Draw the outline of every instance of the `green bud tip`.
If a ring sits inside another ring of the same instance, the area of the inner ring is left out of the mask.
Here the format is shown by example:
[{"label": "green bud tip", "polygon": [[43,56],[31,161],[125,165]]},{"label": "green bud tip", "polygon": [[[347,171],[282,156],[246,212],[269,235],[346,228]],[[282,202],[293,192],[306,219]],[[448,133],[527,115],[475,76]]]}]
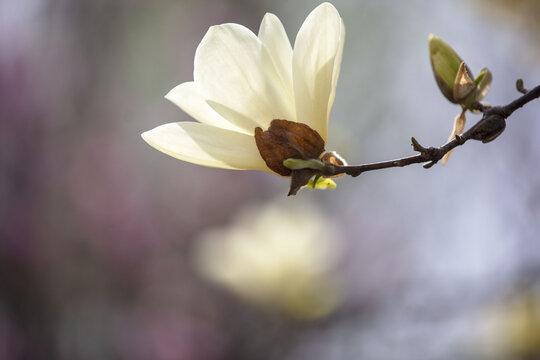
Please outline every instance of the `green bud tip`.
[{"label": "green bud tip", "polygon": [[316,159],[310,159],[306,160],[300,159],[291,159],[291,158],[283,161],[283,165],[288,168],[292,170],[311,169],[317,170],[321,170],[321,171],[325,170],[325,166],[320,160]]},{"label": "green bud tip", "polygon": [[[430,34],[428,40],[432,69],[436,80],[439,87],[444,96],[450,101],[456,103],[453,94],[454,84],[461,64],[463,61],[451,47],[445,42],[434,34]],[[469,69],[465,65],[467,71],[470,75]]]},{"label": "green bud tip", "polygon": [[336,188],[337,187],[336,183],[332,180],[328,178],[321,177],[317,177],[309,180],[308,184],[307,184],[301,188],[306,188],[324,190],[332,190]]}]

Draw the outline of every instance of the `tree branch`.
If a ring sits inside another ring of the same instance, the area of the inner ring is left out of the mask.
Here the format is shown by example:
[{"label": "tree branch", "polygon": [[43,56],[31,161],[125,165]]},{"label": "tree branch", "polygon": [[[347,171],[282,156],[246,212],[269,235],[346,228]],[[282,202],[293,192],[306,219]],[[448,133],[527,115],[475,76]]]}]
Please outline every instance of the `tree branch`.
[{"label": "tree branch", "polygon": [[357,165],[337,165],[329,163],[324,163],[324,170],[318,170],[319,175],[324,176],[333,176],[342,174],[346,174],[355,177],[364,172],[395,167],[402,167],[414,164],[425,163],[424,168],[429,168],[436,164],[447,152],[455,148],[464,144],[469,140],[477,140],[486,143],[492,141],[504,131],[506,124],[506,120],[513,112],[522,107],[531,101],[540,97],[540,85],[528,91],[523,87],[523,82],[520,78],[516,83],[516,87],[523,95],[505,106],[494,106],[488,107],[478,103],[474,104],[473,109],[483,111],[483,117],[474,125],[468,130],[460,136],[439,147],[423,147],[415,138],[411,138],[413,149],[420,153],[416,155],[387,161]]}]

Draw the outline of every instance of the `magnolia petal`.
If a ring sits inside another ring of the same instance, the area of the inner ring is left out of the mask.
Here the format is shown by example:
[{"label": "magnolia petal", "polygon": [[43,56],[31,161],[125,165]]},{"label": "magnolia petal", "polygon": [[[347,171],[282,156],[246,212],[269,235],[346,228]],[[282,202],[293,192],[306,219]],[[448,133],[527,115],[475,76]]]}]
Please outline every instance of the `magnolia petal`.
[{"label": "magnolia petal", "polygon": [[[451,141],[455,139],[456,135],[461,135],[463,132],[465,125],[466,121],[466,117],[465,115],[466,109],[462,109],[464,110],[455,118],[454,126],[451,134],[448,140],[449,141]],[[445,165],[449,158],[453,150],[450,150],[443,156],[442,161],[442,165]]]},{"label": "magnolia petal", "polygon": [[231,113],[239,113],[240,117],[230,118],[223,114],[228,120],[244,129],[253,131],[256,126],[267,128],[272,120],[278,118],[292,119],[294,115],[294,109],[286,89],[283,85],[270,57],[267,51],[257,36],[246,27],[236,24],[224,24],[217,26],[212,26],[202,40],[198,47],[195,55],[194,70],[194,80],[200,92],[210,105],[221,104],[220,108],[214,107],[219,113],[221,108],[231,109]]},{"label": "magnolia petal", "polygon": [[292,80],[292,55],[293,53],[291,45],[284,28],[278,17],[271,13],[267,13],[262,20],[259,30],[258,37],[267,50],[280,77],[280,78],[284,85],[289,91],[289,97],[294,100]]},{"label": "magnolia petal", "polygon": [[[227,119],[233,119],[235,124],[253,124],[253,120],[243,114],[232,109],[220,103],[210,100],[205,101],[211,108],[217,112],[223,117]],[[249,127],[243,127],[243,132],[252,136],[254,135],[254,128],[251,128],[252,125],[247,126]]]},{"label": "magnolia petal", "polygon": [[330,113],[335,99],[337,84],[340,72],[341,65],[346,34],[345,30],[345,26],[343,21],[341,18],[341,23],[340,42],[337,54],[334,62],[334,66],[332,78],[332,85],[331,92],[328,104],[327,122],[330,117]]},{"label": "magnolia petal", "polygon": [[255,170],[270,171],[259,154],[254,137],[244,134],[204,124],[193,122],[177,122],[164,124],[142,134],[142,138],[153,147],[164,153],[181,160],[204,166],[240,170]]},{"label": "magnolia petal", "polygon": [[230,130],[249,133],[225,119],[210,106],[200,94],[194,82],[185,82],[172,89],[165,97],[167,99],[179,107],[196,120],[202,123]]},{"label": "magnolia petal", "polygon": [[299,31],[295,43],[293,53],[293,82],[297,114],[297,121],[307,124],[317,131],[325,140],[327,137],[328,114],[333,85],[334,64],[340,49],[342,28],[341,19],[336,9],[330,3],[323,3],[309,14]]}]

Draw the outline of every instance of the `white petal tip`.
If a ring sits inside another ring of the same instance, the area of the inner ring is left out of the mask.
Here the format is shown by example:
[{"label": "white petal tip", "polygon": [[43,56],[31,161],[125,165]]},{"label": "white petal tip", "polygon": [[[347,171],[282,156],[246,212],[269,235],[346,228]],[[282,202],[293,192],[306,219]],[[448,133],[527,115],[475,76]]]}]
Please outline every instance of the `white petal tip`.
[{"label": "white petal tip", "polygon": [[266,19],[279,19],[275,14],[267,12],[267,14],[266,12],[263,18],[263,22]]},{"label": "white petal tip", "polygon": [[334,5],[328,2],[323,2],[325,3],[320,4],[315,10],[324,8],[329,9],[335,10],[337,13],[337,10]]},{"label": "white petal tip", "polygon": [[140,134],[141,137],[145,142],[150,143],[149,138],[150,138],[149,133],[151,131],[147,131]]},{"label": "white petal tip", "polygon": [[164,95],[164,98],[174,103],[176,102],[173,100],[174,94],[175,93],[177,92],[179,88],[182,84],[180,84],[174,87],[170,90]]},{"label": "white petal tip", "polygon": [[147,144],[156,149],[160,151],[164,152],[160,147],[158,144],[156,137],[157,135],[155,129],[152,129],[141,133],[141,137]]}]

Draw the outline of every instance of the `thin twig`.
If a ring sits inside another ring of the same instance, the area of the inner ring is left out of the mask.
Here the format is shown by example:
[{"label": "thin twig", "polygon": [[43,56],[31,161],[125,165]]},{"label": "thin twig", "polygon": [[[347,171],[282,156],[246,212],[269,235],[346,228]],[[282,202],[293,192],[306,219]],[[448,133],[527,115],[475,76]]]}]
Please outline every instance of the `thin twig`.
[{"label": "thin twig", "polygon": [[[528,91],[522,96],[504,107],[506,113],[508,114],[507,117],[511,115],[514,111],[522,107],[529,102],[539,97],[540,97],[540,86],[538,86]],[[523,88],[523,90],[527,90],[525,89]]]},{"label": "thin twig", "polygon": [[516,82],[516,89],[523,94],[525,94],[529,91],[528,90],[524,88],[524,86],[523,79],[519,78]]},{"label": "thin twig", "polygon": [[329,163],[325,163],[325,170],[319,173],[323,176],[330,176],[342,174],[347,174],[354,177],[359,175],[364,172],[395,167],[402,167],[414,164],[425,163],[424,168],[429,168],[435,164],[449,151],[457,147],[462,145],[469,140],[478,140],[486,143],[492,141],[504,131],[506,123],[505,120],[516,110],[522,107],[529,102],[540,97],[540,85],[528,91],[518,82],[516,86],[524,95],[504,106],[497,106],[489,107],[479,104],[475,104],[474,108],[483,112],[483,117],[474,125],[468,130],[460,136],[439,147],[432,147],[426,148],[420,145],[416,138],[411,138],[413,149],[420,153],[416,155],[387,161],[357,165],[341,166]]}]

